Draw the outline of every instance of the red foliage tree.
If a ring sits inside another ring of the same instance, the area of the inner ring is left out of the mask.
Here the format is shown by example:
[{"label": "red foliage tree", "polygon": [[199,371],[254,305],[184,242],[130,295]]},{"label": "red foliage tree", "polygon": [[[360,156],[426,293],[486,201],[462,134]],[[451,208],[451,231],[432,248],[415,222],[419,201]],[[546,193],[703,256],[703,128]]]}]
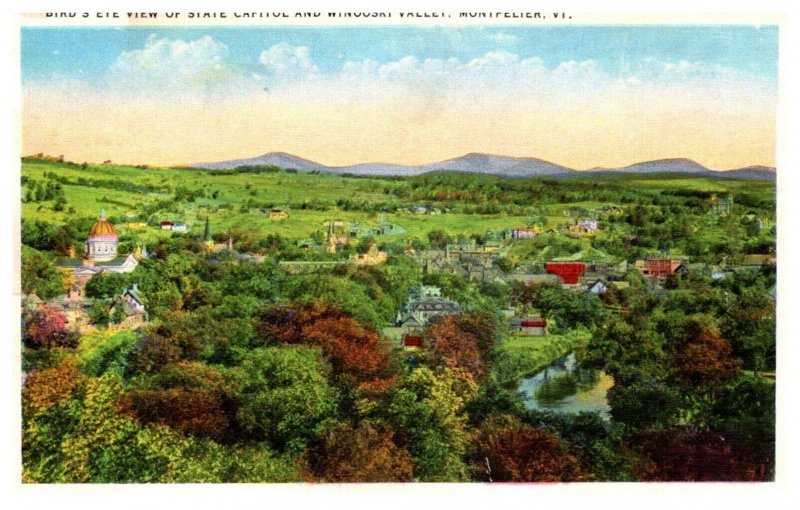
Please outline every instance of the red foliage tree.
[{"label": "red foliage tree", "polygon": [[269,343],[307,344],[320,347],[333,368],[334,374],[346,383],[376,388],[386,385],[381,382],[390,379],[392,374],[388,348],[377,333],[364,327],[356,320],[337,308],[324,304],[296,305],[275,307],[262,314],[258,329],[263,338]]},{"label": "red foliage tree", "polygon": [[162,423],[188,434],[203,437],[211,437],[223,441],[230,432],[230,421],[219,396],[204,390],[190,390],[183,388],[172,388],[163,390],[133,390],[125,394],[119,404],[119,411],[135,416],[142,424],[155,423]]},{"label": "red foliage tree", "polygon": [[212,438],[222,441],[230,439],[232,432],[232,417],[235,412],[226,378],[217,370],[201,363],[181,362],[164,368],[151,382],[157,388],[134,389],[125,393],[119,404],[119,410],[133,416],[143,423],[161,423],[195,436]]},{"label": "red foliage tree", "polygon": [[379,482],[402,482],[409,481],[413,473],[413,460],[408,451],[395,444],[392,432],[384,427],[363,424],[355,428],[348,425],[339,427],[331,431],[324,437],[321,447],[310,451],[309,458],[316,479],[323,482],[345,482],[356,483]]},{"label": "red foliage tree", "polygon": [[550,482],[583,480],[587,477],[581,471],[577,457],[569,452],[566,446],[556,434],[547,430],[535,429],[509,417],[493,417],[486,420],[476,433],[473,445],[473,465],[476,471],[483,474],[484,479],[501,482]]},{"label": "red foliage tree", "polygon": [[426,335],[428,343],[434,355],[451,368],[466,370],[475,380],[484,374],[484,368],[476,336],[461,329],[454,317],[447,317],[429,328]]},{"label": "red foliage tree", "polygon": [[739,360],[733,357],[730,344],[714,331],[706,330],[700,332],[694,340],[687,343],[678,353],[675,358],[675,363],[678,368],[681,378],[687,383],[693,386],[712,386],[726,383],[733,378],[739,367]]},{"label": "red foliage tree", "polygon": [[30,346],[35,348],[74,347],[77,345],[77,336],[68,330],[67,325],[67,318],[58,309],[42,305],[31,314],[26,326],[25,337],[26,343]]},{"label": "red foliage tree", "polygon": [[445,317],[429,327],[426,336],[432,352],[447,365],[452,368],[460,368],[470,373],[475,380],[488,373],[487,367],[492,355],[496,333],[496,328],[490,316],[484,313],[475,312],[461,314]]},{"label": "red foliage tree", "polygon": [[644,481],[750,481],[755,479],[756,473],[737,462],[738,453],[734,451],[732,443],[714,431],[697,429],[692,427],[674,427],[657,431],[644,431],[637,434],[630,441],[631,447],[643,457],[638,469],[638,477]]}]

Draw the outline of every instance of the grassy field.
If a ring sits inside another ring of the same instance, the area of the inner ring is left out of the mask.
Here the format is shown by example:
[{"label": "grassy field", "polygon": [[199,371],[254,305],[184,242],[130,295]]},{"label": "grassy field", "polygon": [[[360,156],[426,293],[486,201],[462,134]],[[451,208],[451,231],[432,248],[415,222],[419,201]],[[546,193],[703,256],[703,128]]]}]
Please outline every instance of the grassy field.
[{"label": "grassy field", "polygon": [[[68,182],[62,185],[67,205],[63,211],[54,211],[54,201],[25,201],[22,205],[22,218],[44,220],[57,225],[71,218],[96,217],[103,208],[112,219],[131,211],[139,215],[135,221],[183,221],[195,232],[201,231],[206,217],[210,218],[213,232],[220,232],[232,227],[249,228],[256,239],[274,233],[298,240],[322,229],[325,221],[335,219],[377,225],[382,218],[406,228],[408,237],[425,237],[430,230],[439,229],[453,235],[479,234],[527,224],[531,216],[510,213],[482,214],[467,213],[460,210],[476,204],[456,201],[457,209],[440,215],[413,214],[406,209],[386,213],[368,212],[359,207],[343,210],[341,203],[345,200],[370,205],[375,209],[401,207],[427,202],[445,207],[449,203],[410,197],[430,196],[425,193],[414,195],[421,178],[398,179],[361,177],[281,171],[258,173],[236,173],[220,175],[198,169],[153,168],[107,165],[76,165],[40,160],[26,160],[22,166],[22,176],[27,182],[22,188],[23,197],[30,194],[32,183],[44,185],[54,176]],[[650,176],[603,176],[600,186],[622,186],[652,191],[674,188],[727,192],[743,190],[757,194],[774,194],[774,184],[769,182],[692,178],[668,175]],[[586,200],[563,203],[554,199],[533,201],[525,207],[539,211],[549,229],[574,221],[575,211],[596,209],[618,204]],[[290,207],[290,217],[282,221],[270,221],[264,207]],[[169,234],[152,228],[131,235],[134,239],[148,241]],[[202,195],[190,200],[175,200],[176,193],[180,190]],[[480,178],[489,186],[500,178],[485,176]],[[565,182],[575,182],[577,186],[585,186],[583,178],[578,177]],[[148,216],[142,212],[148,209],[155,212]],[[123,234],[126,228],[117,221]]]},{"label": "grassy field", "polygon": [[[63,185],[68,205],[75,211],[54,211],[52,201],[22,203],[23,218],[60,223],[71,217],[96,216],[102,208],[110,218],[138,210],[169,198],[172,191],[179,186],[192,190],[202,189],[207,196],[190,202],[175,203],[168,211],[158,214],[160,220],[184,221],[191,229],[202,229],[205,217],[209,216],[214,231],[223,231],[231,227],[254,229],[258,238],[273,233],[295,238],[301,238],[321,229],[324,222],[332,218],[372,225],[379,224],[381,214],[358,211],[342,211],[335,203],[342,199],[355,199],[366,202],[406,205],[393,195],[383,192],[409,185],[403,181],[343,177],[329,174],[287,173],[238,174],[221,176],[198,170],[151,169],[111,166],[90,166],[86,169],[47,163],[24,163],[21,174],[31,180],[46,182],[46,171],[74,181],[82,178],[121,181],[161,188],[165,191],[136,192],[84,185]],[[469,235],[526,223],[527,218],[523,216],[460,214],[445,214],[437,215],[404,213],[387,213],[382,215],[385,220],[402,225],[411,237],[426,235],[433,225],[450,233]],[[271,221],[265,213],[255,207],[243,213],[240,206],[249,200],[281,207],[306,202],[320,204],[325,210],[291,208],[289,220]]]},{"label": "grassy field", "polygon": [[513,373],[513,379],[517,380],[533,374],[544,368],[554,361],[589,341],[590,335],[589,331],[578,330],[559,335],[551,334],[544,336],[511,336],[505,339],[499,348],[506,357],[505,362],[505,369]]}]

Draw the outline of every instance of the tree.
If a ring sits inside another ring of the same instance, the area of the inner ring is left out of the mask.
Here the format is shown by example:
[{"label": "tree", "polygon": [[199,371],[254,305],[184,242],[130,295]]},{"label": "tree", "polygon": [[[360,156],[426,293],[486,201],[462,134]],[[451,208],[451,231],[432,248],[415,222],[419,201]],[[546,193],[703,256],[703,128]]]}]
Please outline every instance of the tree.
[{"label": "tree", "polygon": [[135,417],[143,424],[164,424],[188,434],[200,437],[207,437],[222,441],[230,439],[233,433],[231,421],[235,412],[229,383],[220,371],[201,363],[191,362],[181,362],[166,366],[142,388],[134,388],[125,393],[119,404],[121,410]]},{"label": "tree", "polygon": [[258,330],[268,344],[306,344],[320,347],[326,359],[331,363],[334,373],[342,384],[351,386],[392,377],[392,370],[387,346],[376,333],[363,327],[354,319],[340,309],[323,303],[318,302],[310,305],[297,304],[286,306],[273,307],[262,313]]},{"label": "tree", "polygon": [[178,362],[183,357],[183,351],[176,341],[170,338],[152,332],[145,335],[139,342],[130,355],[130,366],[133,371],[144,373],[154,373],[159,371],[163,367],[169,364]]},{"label": "tree", "polygon": [[27,345],[36,348],[48,348],[65,347],[69,348],[77,346],[77,336],[67,328],[67,319],[62,312],[54,308],[44,305],[40,305],[31,315],[27,322],[27,326],[25,332],[25,341]]},{"label": "tree", "polygon": [[486,374],[486,367],[479,348],[479,339],[475,334],[462,328],[457,316],[448,316],[428,328],[426,338],[434,355],[451,368],[464,370],[477,380]]},{"label": "tree", "polygon": [[615,422],[637,429],[649,427],[662,427],[671,425],[677,421],[683,404],[682,393],[674,384],[656,379],[649,380],[644,376],[639,379],[621,384],[616,384],[608,390],[607,397],[611,410],[611,415]]},{"label": "tree", "polygon": [[475,434],[472,457],[473,468],[480,479],[485,481],[512,482],[547,482],[578,481],[585,477],[581,470],[577,457],[571,453],[558,436],[549,430],[532,428],[511,417],[491,417],[485,421]]},{"label": "tree", "polygon": [[752,481],[752,474],[739,463],[732,444],[718,432],[700,429],[690,426],[677,426],[658,431],[649,430],[640,432],[630,440],[630,446],[642,455],[642,462],[638,471],[639,478],[643,481]]},{"label": "tree", "polygon": [[42,299],[50,299],[65,293],[68,289],[65,286],[64,280],[48,258],[41,252],[23,247],[22,256],[21,281],[22,291],[26,294],[34,293]]},{"label": "tree", "polygon": [[758,285],[747,285],[725,309],[721,323],[722,334],[729,340],[734,354],[742,359],[746,368],[757,371],[775,368],[776,333],[775,312],[774,302],[770,300],[765,289]]},{"label": "tree", "polygon": [[321,447],[310,450],[310,462],[317,480],[324,482],[349,483],[400,482],[410,481],[413,473],[413,459],[407,450],[396,445],[391,431],[385,427],[366,423],[355,427],[348,425],[341,425],[325,434]]},{"label": "tree", "polygon": [[53,237],[54,249],[57,255],[64,256],[68,256],[69,254],[70,248],[74,246],[74,229],[69,225],[63,225],[57,229]]},{"label": "tree", "polygon": [[428,232],[427,236],[430,243],[432,249],[444,249],[449,241],[448,235],[444,231],[440,230],[433,230]]},{"label": "tree", "polygon": [[467,417],[464,409],[475,396],[476,386],[468,374],[442,368],[435,371],[425,367],[415,369],[404,381],[389,390],[386,398],[377,412],[392,425],[398,437],[398,444],[408,449],[416,460],[415,467],[415,476],[423,481],[467,481],[467,468],[463,461],[469,439],[466,428]]},{"label": "tree", "polygon": [[121,293],[122,289],[128,285],[129,278],[126,274],[103,272],[93,275],[85,287],[85,295],[90,298],[111,298]]},{"label": "tree", "polygon": [[27,481],[55,481],[62,480],[68,475],[63,465],[63,454],[60,447],[63,439],[77,427],[80,421],[81,407],[79,401],[85,392],[86,380],[72,362],[64,362],[51,369],[35,370],[29,374],[25,381],[22,391],[22,446],[23,478]]},{"label": "tree", "polygon": [[710,330],[700,331],[696,338],[682,347],[676,356],[675,362],[681,377],[686,384],[691,387],[697,386],[704,387],[723,385],[733,378],[739,366],[739,361],[732,357],[731,348],[727,341],[719,336],[716,331]]},{"label": "tree", "polygon": [[752,479],[769,480],[774,477],[775,463],[775,383],[757,375],[739,375],[739,377],[721,391],[713,405],[713,417],[711,426],[723,432],[728,441],[732,443],[739,454],[739,461]]},{"label": "tree", "polygon": [[326,366],[318,349],[300,346],[254,349],[245,355],[240,366],[232,370],[238,404],[237,419],[241,426],[255,438],[267,440],[280,450],[298,451],[304,447],[308,441],[322,434],[335,414],[338,394],[336,390],[328,385],[326,376],[330,368]]}]

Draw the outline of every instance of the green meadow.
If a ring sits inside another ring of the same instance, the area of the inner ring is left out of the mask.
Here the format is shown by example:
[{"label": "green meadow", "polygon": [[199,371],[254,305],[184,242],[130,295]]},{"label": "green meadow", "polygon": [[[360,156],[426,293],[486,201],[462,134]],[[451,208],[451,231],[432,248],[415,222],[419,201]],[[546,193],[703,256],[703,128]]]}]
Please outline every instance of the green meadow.
[{"label": "green meadow", "polygon": [[[126,223],[150,222],[150,227],[136,232],[137,240],[152,241],[172,234],[160,231],[154,226],[164,220],[184,222],[197,234],[208,216],[214,233],[236,227],[259,239],[272,233],[299,240],[321,230],[324,222],[334,219],[376,226],[382,220],[402,225],[410,238],[423,238],[432,230],[441,230],[452,236],[481,234],[536,222],[546,229],[557,229],[583,214],[595,214],[605,208],[626,206],[621,197],[626,194],[632,197],[628,201],[657,196],[667,190],[688,190],[726,194],[745,192],[766,201],[775,196],[772,182],[699,178],[670,175],[621,175],[553,180],[543,178],[513,179],[493,176],[438,173],[406,178],[360,177],[270,169],[264,172],[228,173],[186,168],[154,168],[113,165],[81,165],[28,158],[22,164],[22,217],[27,220],[40,220],[58,224],[81,218],[96,217],[103,208],[123,234],[128,230]],[[57,207],[54,199],[36,199],[35,187],[57,182],[63,192],[64,208]],[[289,219],[271,220],[268,213],[271,207],[289,208]],[[412,213],[408,208],[414,204],[435,208],[436,214]],[[723,242],[727,232],[709,229],[707,234],[711,240]],[[467,198],[445,199],[439,198],[454,191],[471,194]],[[705,228],[703,217],[694,219],[696,228]],[[582,250],[591,251],[591,243],[579,240]],[[122,216],[131,212],[137,216],[129,220]],[[524,242],[514,250],[524,251]]]}]

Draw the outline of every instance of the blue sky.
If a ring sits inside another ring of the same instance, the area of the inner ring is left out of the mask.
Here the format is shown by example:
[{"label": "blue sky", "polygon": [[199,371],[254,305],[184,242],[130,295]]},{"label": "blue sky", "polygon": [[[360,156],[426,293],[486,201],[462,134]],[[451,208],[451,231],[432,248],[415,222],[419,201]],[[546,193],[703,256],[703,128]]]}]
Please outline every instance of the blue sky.
[{"label": "blue sky", "polygon": [[627,26],[523,26],[477,25],[466,27],[404,26],[101,28],[23,28],[21,37],[23,93],[23,146],[25,153],[63,154],[74,161],[118,161],[154,164],[174,164],[234,159],[280,150],[335,166],[375,161],[418,165],[474,152],[537,157],[576,168],[623,165],[661,158],[688,157],[715,169],[774,163],[777,89],[778,27],[737,25]]},{"label": "blue sky", "polygon": [[526,57],[537,57],[550,67],[569,60],[595,60],[609,75],[619,72],[621,66],[649,58],[661,61],[699,61],[735,69],[741,73],[775,82],[777,73],[778,28],[774,26],[759,27],[737,25],[733,26],[686,26],[676,27],[654,26],[560,26],[542,27],[494,26],[450,28],[434,27],[312,27],[202,28],[26,28],[22,30],[22,76],[24,81],[47,79],[55,76],[98,80],[120,54],[143,46],[148,37],[189,40],[209,36],[229,49],[229,61],[243,71],[258,70],[260,52],[278,43],[308,47],[310,56],[322,72],[336,70],[343,62],[370,59],[382,63],[412,55],[420,59],[454,57],[463,61],[500,49]]}]

